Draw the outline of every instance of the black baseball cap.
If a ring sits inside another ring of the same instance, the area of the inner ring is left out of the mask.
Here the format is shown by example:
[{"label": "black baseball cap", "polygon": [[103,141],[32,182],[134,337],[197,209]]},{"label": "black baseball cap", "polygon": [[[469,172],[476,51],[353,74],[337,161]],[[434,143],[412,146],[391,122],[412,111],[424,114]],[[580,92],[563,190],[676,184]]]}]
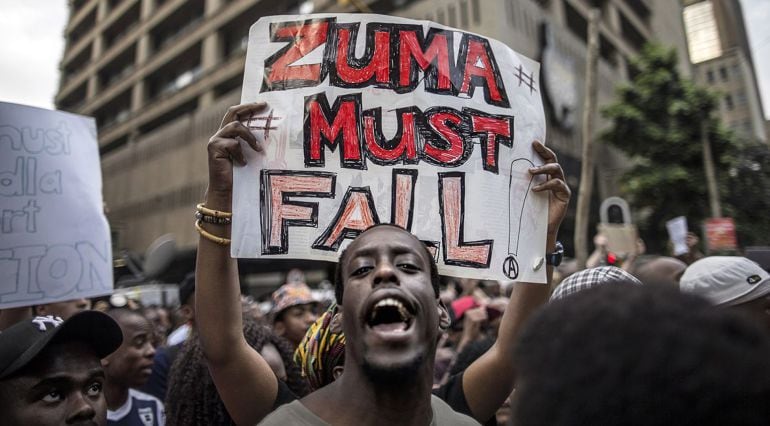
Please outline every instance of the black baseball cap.
[{"label": "black baseball cap", "polygon": [[65,321],[58,317],[52,316],[39,316],[21,321],[8,328],[0,333],[0,379],[5,378],[16,372],[26,365],[50,344],[58,342],[81,341],[89,345],[100,358],[104,358],[119,348],[123,340],[121,328],[110,316],[98,311],[84,311],[76,314]]}]

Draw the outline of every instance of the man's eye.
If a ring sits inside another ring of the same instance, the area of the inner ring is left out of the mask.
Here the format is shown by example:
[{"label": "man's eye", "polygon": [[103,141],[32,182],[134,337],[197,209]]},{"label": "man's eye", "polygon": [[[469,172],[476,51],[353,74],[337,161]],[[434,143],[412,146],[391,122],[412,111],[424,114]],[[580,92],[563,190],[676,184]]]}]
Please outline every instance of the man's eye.
[{"label": "man's eye", "polygon": [[360,276],[365,274],[371,270],[372,270],[372,266],[365,266],[355,269],[351,274],[351,276]]},{"label": "man's eye", "polygon": [[42,397],[42,401],[46,402],[47,403],[54,403],[59,402],[63,400],[63,395],[57,390],[55,390],[48,393]]},{"label": "man's eye", "polygon": [[102,384],[98,382],[95,382],[88,387],[87,391],[87,395],[90,397],[97,397],[101,394],[102,390]]},{"label": "man's eye", "polygon": [[400,269],[408,271],[419,271],[420,269],[417,265],[410,263],[401,263],[397,265]]}]

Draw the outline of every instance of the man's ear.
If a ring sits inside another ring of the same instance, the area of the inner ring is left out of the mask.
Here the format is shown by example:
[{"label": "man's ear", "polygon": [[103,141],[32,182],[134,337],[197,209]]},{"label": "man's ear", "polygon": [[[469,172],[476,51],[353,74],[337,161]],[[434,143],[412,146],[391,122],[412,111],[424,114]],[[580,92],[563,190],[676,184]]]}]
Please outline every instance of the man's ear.
[{"label": "man's ear", "polygon": [[451,324],[451,319],[447,308],[442,300],[438,298],[438,303],[437,308],[439,316],[439,327],[442,332],[448,330]]},{"label": "man's ear", "polygon": [[341,376],[344,371],[344,366],[335,366],[332,371],[332,373],[334,380],[336,380]]}]

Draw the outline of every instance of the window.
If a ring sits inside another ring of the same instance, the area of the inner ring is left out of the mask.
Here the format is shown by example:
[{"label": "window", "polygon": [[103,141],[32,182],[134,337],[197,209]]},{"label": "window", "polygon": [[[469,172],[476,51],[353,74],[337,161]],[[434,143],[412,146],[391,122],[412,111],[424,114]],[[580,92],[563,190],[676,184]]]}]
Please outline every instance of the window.
[{"label": "window", "polygon": [[467,29],[469,24],[468,19],[468,4],[467,0],[461,0],[460,3],[460,27],[464,29]]},{"label": "window", "polygon": [[731,111],[734,109],[734,105],[732,97],[730,94],[726,94],[724,99],[726,108],[727,110]]},{"label": "window", "polygon": [[727,68],[723,66],[719,68],[719,73],[722,81],[728,81],[728,75]]},{"label": "window", "polygon": [[478,25],[481,23],[480,6],[480,0],[472,0],[471,8],[472,10],[472,15],[474,24]]},{"label": "window", "polygon": [[713,70],[710,69],[706,71],[706,73],[707,81],[710,83],[714,83],[714,75]]}]

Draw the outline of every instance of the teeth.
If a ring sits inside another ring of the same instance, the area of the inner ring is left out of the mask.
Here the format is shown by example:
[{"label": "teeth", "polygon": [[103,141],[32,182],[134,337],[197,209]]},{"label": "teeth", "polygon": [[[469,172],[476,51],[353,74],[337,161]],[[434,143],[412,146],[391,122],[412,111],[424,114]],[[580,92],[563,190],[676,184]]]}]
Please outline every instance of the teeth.
[{"label": "teeth", "polygon": [[392,306],[397,308],[402,320],[406,321],[410,316],[409,312],[403,304],[399,301],[395,299],[391,298],[387,298],[378,302],[374,307],[374,311],[379,308],[387,306]]}]

